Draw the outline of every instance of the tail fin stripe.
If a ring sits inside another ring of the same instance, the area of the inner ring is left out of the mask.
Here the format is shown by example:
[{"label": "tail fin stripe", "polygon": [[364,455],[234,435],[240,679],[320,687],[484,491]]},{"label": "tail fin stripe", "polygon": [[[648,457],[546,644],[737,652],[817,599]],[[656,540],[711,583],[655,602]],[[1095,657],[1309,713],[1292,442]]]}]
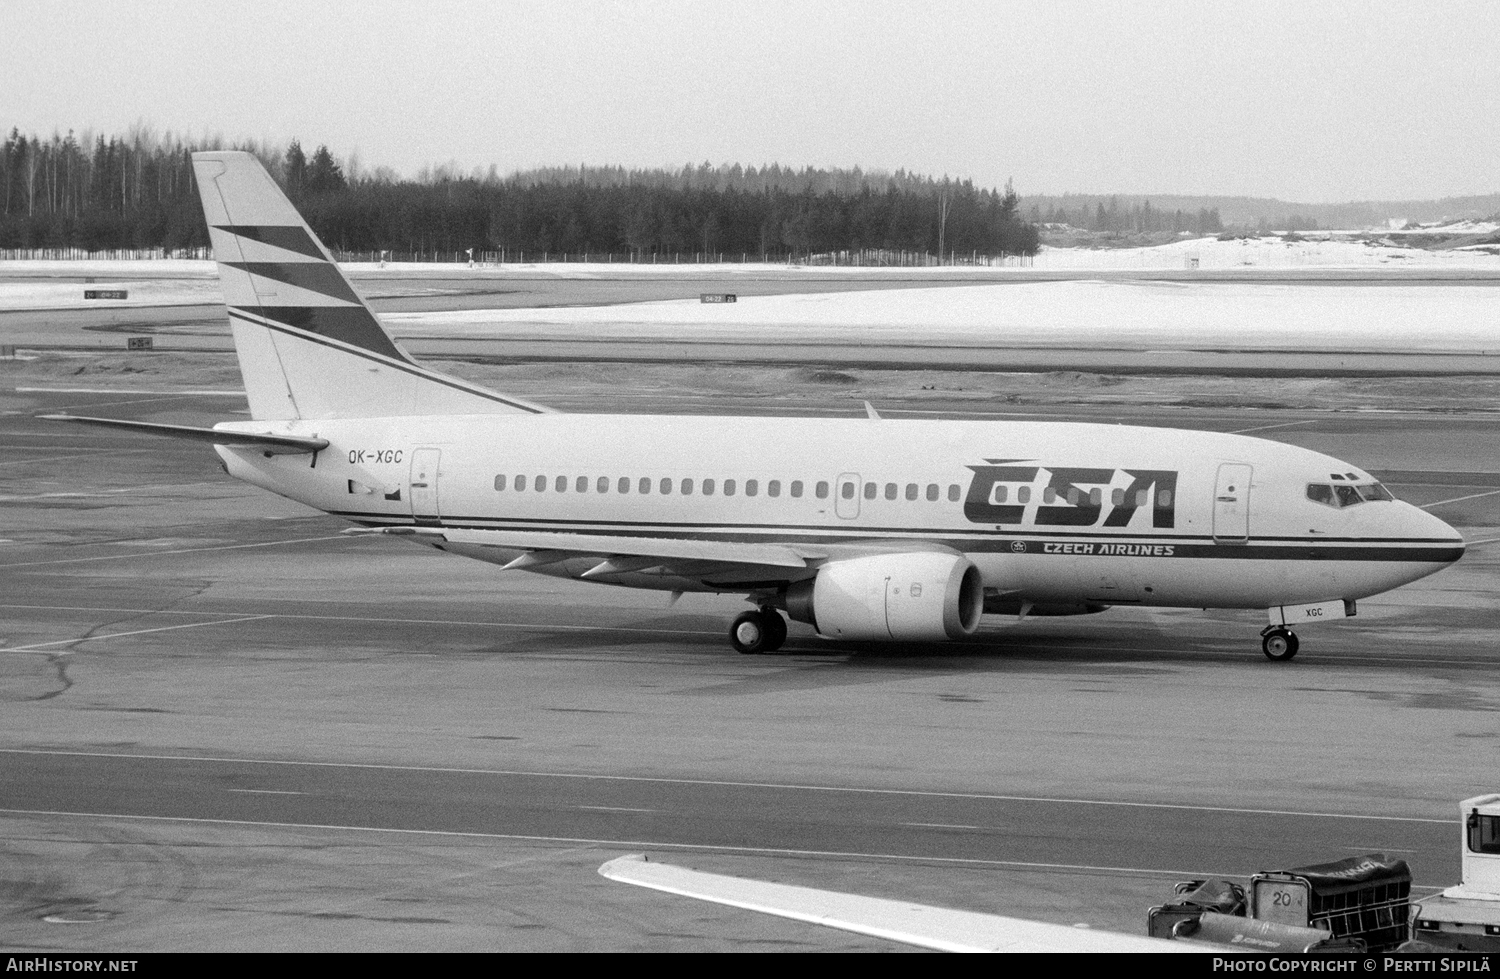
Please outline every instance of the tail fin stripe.
[{"label": "tail fin stripe", "polygon": [[239,225],[213,225],[216,229],[319,260],[328,260],[326,256],[306,230],[299,226],[288,226],[266,225],[257,226]]},{"label": "tail fin stripe", "polygon": [[289,263],[265,262],[226,262],[220,264],[282,283],[315,292],[335,300],[356,304],[360,304],[360,299],[348,284],[339,270],[327,262]]},{"label": "tail fin stripe", "polygon": [[362,306],[323,307],[291,306],[260,307],[231,307],[231,312],[248,312],[261,317],[271,326],[289,326],[308,333],[328,337],[347,345],[403,362],[411,362]]},{"label": "tail fin stripe", "polygon": [[[228,307],[230,317],[300,339],[312,342],[394,368],[443,386],[492,401],[525,413],[538,414],[548,412],[545,408],[522,401],[507,398],[479,386],[469,384],[458,379],[424,369],[405,358],[400,350],[392,346],[393,354],[384,354],[324,333],[308,331],[261,314],[259,309]],[[345,310],[338,308],[311,308],[311,312],[321,315]],[[279,315],[287,313],[292,307],[270,308]]]},{"label": "tail fin stripe", "polygon": [[242,151],[209,151],[193,153],[194,170],[253,419],[322,419],[542,413],[548,409],[437,373],[415,362],[401,349],[264,166],[253,155]]}]

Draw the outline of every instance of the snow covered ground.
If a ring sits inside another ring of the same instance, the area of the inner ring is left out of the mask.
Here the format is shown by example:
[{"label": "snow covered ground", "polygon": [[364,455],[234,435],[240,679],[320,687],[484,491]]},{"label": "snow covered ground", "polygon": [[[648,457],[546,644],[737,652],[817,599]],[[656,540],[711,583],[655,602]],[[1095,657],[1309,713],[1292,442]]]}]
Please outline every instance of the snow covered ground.
[{"label": "snow covered ground", "polygon": [[[39,281],[11,281],[0,277],[0,310],[81,308],[86,307],[101,307],[183,305],[222,302],[222,293],[212,263],[203,263],[209,266],[208,275],[186,278],[109,279],[94,283]],[[129,297],[125,300],[88,300],[83,297],[86,290],[125,290]],[[129,274],[137,270],[116,268],[113,274]],[[87,271],[70,274],[88,276]],[[135,263],[113,263],[121,266]]]},{"label": "snow covered ground", "polygon": [[[1433,285],[1318,283],[1109,281],[997,282],[990,270],[977,270],[988,282],[945,287],[741,297],[736,304],[705,304],[692,300],[591,307],[388,314],[387,319],[399,335],[570,339],[715,340],[772,343],[888,343],[950,345],[1279,350],[1500,354],[1500,288],[1456,282]],[[221,302],[213,262],[163,260],[143,262],[0,262],[0,310]],[[1389,265],[1500,270],[1500,256],[1381,247],[1336,240],[1285,241],[1274,238],[1221,241],[1207,239],[1145,249],[1113,251],[1048,250],[1038,257],[1038,266],[1086,268],[1108,261],[1110,268],[1181,268],[1187,255],[1200,258],[1200,269],[1350,268],[1389,252],[1407,256]],[[573,278],[619,275],[622,265],[505,266],[505,271]],[[662,273],[706,272],[719,278],[766,273],[767,265],[655,266]],[[108,276],[96,288],[130,290],[127,302],[83,300],[82,276]],[[386,272],[462,276],[467,266],[393,265]],[[890,269],[891,274],[963,276],[962,268]],[[365,281],[366,292],[380,293],[379,278]],[[864,276],[883,274],[879,269],[847,269]],[[47,276],[73,276],[73,282],[50,281]]]},{"label": "snow covered ground", "polygon": [[[1454,236],[1495,234],[1500,228],[1496,222],[1464,222],[1454,225],[1379,232],[1385,244],[1342,239],[1338,236],[1372,232],[1311,232],[1290,240],[1277,236],[1224,240],[1211,237],[1183,240],[1159,246],[1123,249],[1043,248],[1028,268],[1043,270],[1099,270],[1224,271],[1231,270],[1416,268],[1500,271],[1500,246],[1485,245],[1436,250],[1401,246],[1403,236],[1446,234]],[[203,302],[199,290],[189,289],[178,299],[150,290],[143,284],[153,278],[213,279],[216,269],[211,261],[162,259],[154,260],[0,261],[0,308],[17,308],[23,303],[51,306],[54,299],[65,301],[76,283],[58,284],[56,292],[26,292],[15,279],[32,276],[109,276],[107,287],[139,289],[144,303]],[[759,263],[689,264],[511,263],[474,268],[477,274],[494,272],[588,279],[614,276],[708,274],[731,277],[802,272],[859,276],[889,274],[904,277],[989,277],[1022,268],[947,266],[880,268],[816,264],[804,266]],[[344,263],[342,267],[353,273],[452,275],[470,270],[466,263]],[[117,281],[116,277],[141,275],[141,283]]]},{"label": "snow covered ground", "polygon": [[1462,285],[1437,286],[1065,281],[752,297],[743,297],[735,304],[704,304],[694,300],[643,303],[615,306],[393,314],[386,318],[395,331],[406,336],[543,337],[554,339],[692,339],[697,341],[874,343],[1246,350],[1278,349],[1319,351],[1500,353],[1500,288]]},{"label": "snow covered ground", "polygon": [[[1034,261],[1033,268],[1090,270],[1131,269],[1183,270],[1194,267],[1205,270],[1260,269],[1319,269],[1422,268],[1500,270],[1500,255],[1472,248],[1429,250],[1399,245],[1401,231],[1382,235],[1393,244],[1374,244],[1321,237],[1315,232],[1300,240],[1271,236],[1221,241],[1215,238],[1188,239],[1164,245],[1130,249],[1043,248]],[[1431,233],[1431,229],[1418,229],[1419,233]]]}]

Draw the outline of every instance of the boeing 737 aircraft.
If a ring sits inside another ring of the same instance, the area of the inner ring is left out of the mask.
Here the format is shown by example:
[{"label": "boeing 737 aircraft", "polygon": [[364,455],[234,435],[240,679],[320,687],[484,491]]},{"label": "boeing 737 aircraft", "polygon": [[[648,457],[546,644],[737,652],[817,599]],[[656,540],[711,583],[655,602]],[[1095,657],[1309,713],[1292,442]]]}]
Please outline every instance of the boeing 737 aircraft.
[{"label": "boeing 737 aircraft", "polygon": [[1353,614],[1356,601],[1432,574],[1464,554],[1462,538],[1442,521],[1393,497],[1365,471],[1323,454],[1258,438],[1196,431],[1069,423],[857,419],[688,417],[561,413],[429,370],[398,347],[260,163],[246,152],[194,153],[195,167],[252,418],[206,429],[64,416],[58,418],[212,442],[230,475],[353,522],[366,533],[396,536],[514,570],[668,592],[742,593],[754,607],[734,619],[728,638],[741,653],[774,652],[786,638],[784,613],[830,639],[932,641],[971,637],[985,612],[1042,615],[1088,613],[1115,606],[1269,609],[1262,647],[1270,659],[1289,660],[1299,649],[1294,627]]}]

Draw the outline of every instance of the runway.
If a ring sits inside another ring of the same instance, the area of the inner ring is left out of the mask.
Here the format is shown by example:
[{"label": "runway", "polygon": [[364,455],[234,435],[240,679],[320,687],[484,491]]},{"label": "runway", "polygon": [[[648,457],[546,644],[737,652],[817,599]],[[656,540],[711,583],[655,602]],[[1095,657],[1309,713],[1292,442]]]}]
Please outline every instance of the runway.
[{"label": "runway", "polygon": [[[607,858],[638,851],[711,870],[1138,933],[1176,880],[1208,874],[1238,875],[1381,849],[1407,859],[1425,889],[1457,882],[1456,800],[1494,787],[1497,556],[1488,542],[1439,575],[1361,604],[1358,618],[1305,632],[1297,661],[1272,665],[1259,654],[1257,614],[1127,609],[1076,619],[988,620],[975,642],[934,647],[830,645],[795,623],[784,656],[738,657],[723,638],[738,599],[690,596],[667,608],[664,597],[511,573],[396,542],[341,537],[341,523],[227,479],[205,447],[40,423],[31,416],[56,409],[197,424],[234,416],[236,396],[165,394],[153,387],[0,391],[0,699],[1,942],[23,950],[350,949],[592,950],[889,949],[887,943],[624,887],[594,873]],[[1478,543],[1500,537],[1500,434],[1486,410],[1373,413],[1104,403],[1096,390],[1065,405],[1023,404],[909,390],[889,410],[938,417],[1080,417],[1248,432],[1319,448],[1376,471],[1402,498],[1429,505]],[[733,388],[717,397],[643,385],[624,399],[632,410],[843,413],[862,410],[844,388],[792,382],[774,398]],[[533,375],[564,408],[597,410],[618,377]]]}]

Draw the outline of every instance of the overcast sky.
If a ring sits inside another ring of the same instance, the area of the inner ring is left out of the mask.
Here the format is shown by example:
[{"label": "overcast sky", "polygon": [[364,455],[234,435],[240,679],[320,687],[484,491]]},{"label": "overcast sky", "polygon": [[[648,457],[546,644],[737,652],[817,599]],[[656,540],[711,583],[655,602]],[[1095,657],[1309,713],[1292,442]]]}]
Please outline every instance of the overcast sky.
[{"label": "overcast sky", "polygon": [[1500,3],[1361,0],[983,3],[877,0],[850,2],[441,2],[280,2],[0,0],[0,125],[44,136],[70,129],[116,133],[139,121],[185,134],[301,141],[410,174],[430,162],[509,170],[544,164],[680,165],[698,161],[905,169],[997,186],[1012,176],[1020,194],[1080,192],[1244,194],[1307,202],[1437,197],[1500,191]]}]

